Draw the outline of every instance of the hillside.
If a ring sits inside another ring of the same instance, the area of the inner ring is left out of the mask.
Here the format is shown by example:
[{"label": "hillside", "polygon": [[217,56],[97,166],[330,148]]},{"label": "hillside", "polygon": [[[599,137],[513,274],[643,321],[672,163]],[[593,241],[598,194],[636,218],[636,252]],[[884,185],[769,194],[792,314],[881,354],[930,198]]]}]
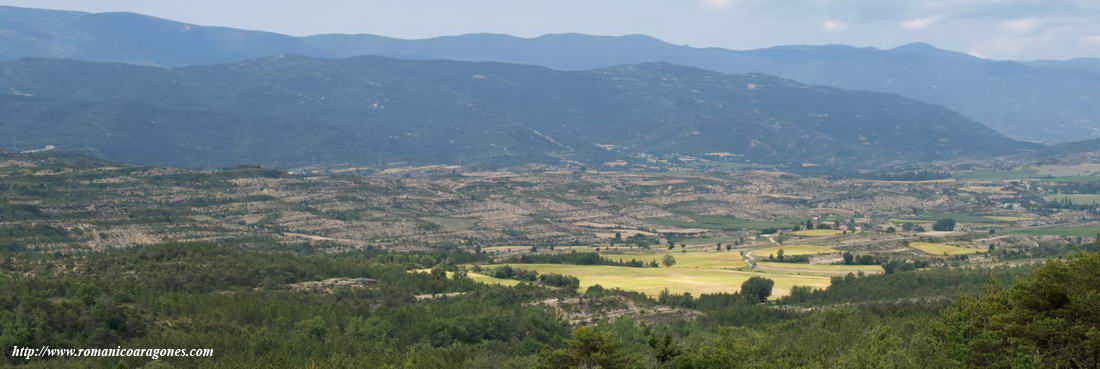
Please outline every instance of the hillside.
[{"label": "hillside", "polygon": [[943,105],[989,126],[1010,137],[1041,141],[1065,142],[1087,137],[1100,137],[1100,92],[1094,87],[1100,83],[1100,76],[1094,60],[1051,61],[1030,63],[981,59],[965,54],[942,50],[919,43],[886,50],[838,45],[816,46],[787,46],[745,51],[672,45],[646,36],[605,37],[574,34],[549,35],[530,39],[501,35],[480,34],[419,40],[391,39],[368,35],[324,35],[307,38],[311,44],[342,56],[371,54],[410,58],[492,61],[532,64],[567,70],[579,70],[653,61],[666,62],[729,73],[766,73],[811,84],[894,93],[919,100]]},{"label": "hillside", "polygon": [[198,167],[219,167],[245,163],[264,163],[271,166],[286,167],[310,164],[319,155],[323,161],[325,153],[312,151],[325,147],[352,147],[354,143],[345,132],[320,122],[295,120],[256,114],[226,114],[200,111],[167,109],[139,103],[118,100],[98,102],[79,102],[0,94],[0,132],[11,139],[2,146],[15,145],[17,150],[32,150],[53,145],[61,150],[82,152],[127,163]]},{"label": "hillside", "polygon": [[417,40],[404,40],[371,35],[322,35],[300,38],[270,33],[198,26],[128,13],[95,14],[0,7],[0,61],[26,57],[48,57],[165,66],[179,66],[230,63],[257,57],[296,54],[334,58],[367,55],[378,55],[409,59],[443,59],[531,64],[566,70],[583,70],[649,62],[665,62],[729,73],[765,73],[810,84],[894,93],[945,106],[1013,138],[1050,142],[1064,142],[1100,136],[1100,89],[1100,71],[1094,58],[1065,61],[1018,62],[986,60],[917,43],[887,50],[834,45],[824,46],[788,46],[746,51],[673,45],[645,36],[606,37],[575,34],[548,35],[531,39],[491,34],[478,34]]},{"label": "hillside", "polygon": [[153,137],[163,137],[173,150],[143,152],[141,163],[204,166],[209,156],[222,159],[216,164],[256,163],[279,167],[315,164],[398,162],[501,166],[570,160],[596,164],[615,159],[641,160],[646,155],[674,157],[722,152],[741,156],[736,160],[781,164],[810,163],[848,168],[959,157],[1005,154],[1034,147],[1004,137],[945,108],[887,94],[812,86],[765,75],[732,75],[659,63],[642,64],[589,71],[563,72],[535,66],[444,61],[411,61],[377,57],[361,57],[335,60],[292,56],[259,59],[233,64],[168,69],[152,67],[46,59],[27,59],[0,64],[0,91],[8,92],[7,104],[14,104],[0,131],[18,137],[21,151],[53,144],[61,150],[98,150],[111,159],[131,159],[117,154],[143,144],[161,147]]},{"label": "hillside", "polygon": [[310,53],[310,48],[297,38],[273,33],[241,30],[219,27],[204,27],[130,13],[90,13],[34,9],[0,6],[0,61],[26,57],[49,57],[155,65],[186,65],[213,64],[287,53]]}]

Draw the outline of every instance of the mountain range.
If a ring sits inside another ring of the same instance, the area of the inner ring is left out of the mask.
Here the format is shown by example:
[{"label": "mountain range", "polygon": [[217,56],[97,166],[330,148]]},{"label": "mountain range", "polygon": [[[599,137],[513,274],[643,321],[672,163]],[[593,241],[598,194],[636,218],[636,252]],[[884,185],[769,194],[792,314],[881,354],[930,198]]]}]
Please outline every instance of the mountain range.
[{"label": "mountain range", "polygon": [[945,106],[1013,138],[1045,142],[1065,142],[1100,136],[1100,66],[1098,59],[1023,62],[987,60],[918,43],[887,50],[836,45],[818,46],[787,46],[744,51],[674,45],[646,36],[605,37],[574,34],[548,35],[531,39],[495,34],[477,34],[417,40],[404,40],[371,35],[326,35],[294,37],[272,33],[193,25],[129,13],[88,13],[0,7],[0,60],[34,57],[63,58],[160,66],[182,66],[232,63],[259,57],[293,54],[327,58],[343,58],[361,55],[376,55],[407,59],[438,59],[532,64],[560,70],[587,70],[650,62],[663,62],[735,74],[766,73],[808,84],[894,93],[918,100]]},{"label": "mountain range", "polygon": [[891,94],[814,86],[763,74],[735,75],[663,63],[647,63],[583,71],[562,71],[536,66],[503,63],[396,59],[374,56],[335,59],[282,55],[227,64],[170,68],[56,59],[22,59],[0,64],[0,90],[9,92],[1,100],[0,134],[16,138],[23,149],[53,145],[59,149],[102,153],[106,158],[130,162],[191,167],[253,163],[283,168],[315,164],[396,162],[502,166],[569,160],[592,163],[657,155],[704,155],[723,152],[754,162],[819,165],[854,168],[905,162],[1006,154],[1039,146],[1015,141],[943,107]]}]

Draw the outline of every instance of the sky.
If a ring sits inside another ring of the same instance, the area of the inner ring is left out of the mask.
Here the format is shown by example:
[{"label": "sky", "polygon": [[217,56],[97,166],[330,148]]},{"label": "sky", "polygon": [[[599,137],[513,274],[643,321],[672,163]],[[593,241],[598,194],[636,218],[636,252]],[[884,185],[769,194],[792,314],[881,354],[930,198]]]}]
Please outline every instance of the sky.
[{"label": "sky", "polygon": [[510,34],[525,37],[571,32],[604,35],[646,34],[676,44],[737,49],[750,49],[782,45],[842,44],[888,48],[919,41],[985,58],[1026,60],[1100,57],[1100,0],[0,0],[0,5],[90,11],[128,11],[202,25],[234,27],[299,35],[330,33],[366,33],[403,38],[419,38],[485,32]]}]

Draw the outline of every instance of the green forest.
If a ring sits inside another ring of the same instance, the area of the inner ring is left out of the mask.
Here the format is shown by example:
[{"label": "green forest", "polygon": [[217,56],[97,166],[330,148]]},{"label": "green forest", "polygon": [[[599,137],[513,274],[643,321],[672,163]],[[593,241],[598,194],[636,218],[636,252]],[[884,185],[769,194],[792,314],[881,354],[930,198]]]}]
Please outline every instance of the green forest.
[{"label": "green forest", "polygon": [[[0,346],[5,347],[4,367],[30,368],[772,368],[1096,368],[1100,360],[1100,253],[1080,252],[1037,265],[985,268],[924,269],[881,275],[835,277],[827,290],[798,289],[782,299],[760,301],[761,286],[744,289],[747,294],[689,295],[662,294],[658,298],[595,286],[579,291],[575,283],[522,282],[512,287],[481,284],[470,279],[462,266],[485,261],[485,255],[445,250],[428,253],[396,253],[374,250],[322,254],[309,251],[267,251],[208,243],[168,244],[73,255],[5,252],[0,262]],[[624,301],[644,307],[669,306],[691,313],[655,322],[626,317],[571,324],[539,301],[554,298],[609,303]],[[13,346],[41,347],[212,348],[216,353],[210,358],[23,358],[10,356]],[[302,289],[300,283],[336,278],[364,280],[363,286]],[[432,268],[431,274],[409,272]]]}]

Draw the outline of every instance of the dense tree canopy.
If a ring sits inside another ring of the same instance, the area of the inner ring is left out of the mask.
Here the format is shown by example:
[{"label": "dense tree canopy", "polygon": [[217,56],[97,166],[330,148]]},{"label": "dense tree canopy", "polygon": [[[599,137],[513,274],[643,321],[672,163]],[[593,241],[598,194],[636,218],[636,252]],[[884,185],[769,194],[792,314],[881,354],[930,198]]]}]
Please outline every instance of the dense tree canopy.
[{"label": "dense tree canopy", "polygon": [[1067,259],[1050,261],[1035,271],[1031,279],[1022,281],[1008,288],[997,287],[984,296],[964,298],[945,313],[940,332],[951,345],[952,353],[974,366],[993,368],[1042,367],[1051,368],[1100,368],[1100,253],[1082,253]]}]

